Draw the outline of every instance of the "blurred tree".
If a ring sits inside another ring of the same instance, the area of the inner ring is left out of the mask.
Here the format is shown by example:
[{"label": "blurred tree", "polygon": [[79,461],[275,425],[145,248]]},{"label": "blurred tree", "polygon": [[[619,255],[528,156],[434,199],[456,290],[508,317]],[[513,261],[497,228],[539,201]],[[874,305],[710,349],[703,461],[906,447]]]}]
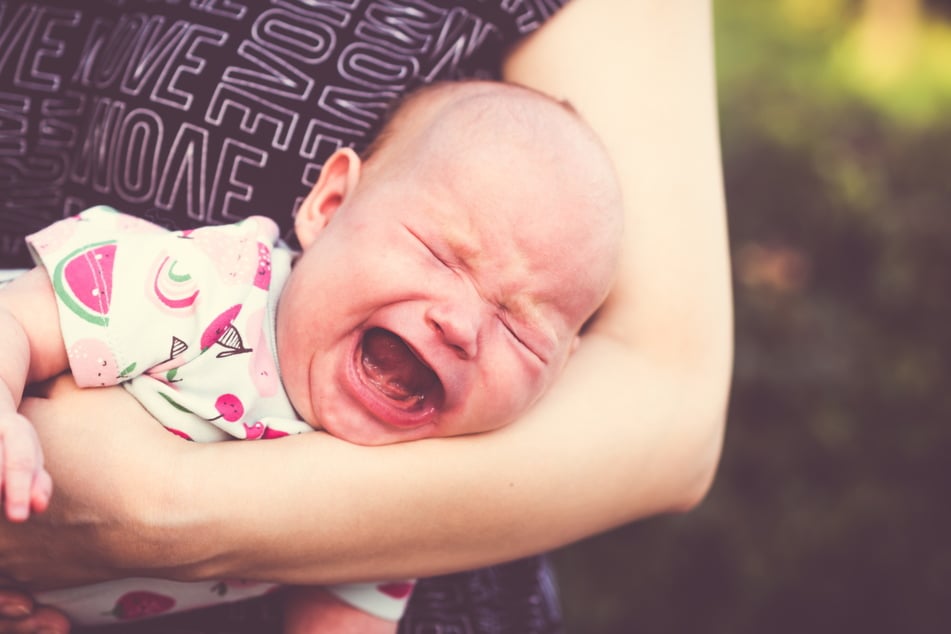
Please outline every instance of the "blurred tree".
[{"label": "blurred tree", "polygon": [[836,69],[845,86],[904,124],[927,127],[943,117],[951,98],[951,29],[947,23],[931,19],[924,13],[922,0],[865,0],[862,12],[836,50]]},{"label": "blurred tree", "polygon": [[938,11],[951,15],[951,3],[928,0],[718,0],[715,4],[724,160],[736,276],[737,351],[734,390],[722,469],[710,498],[689,516],[649,519],[558,553],[570,633],[830,634],[839,632],[937,634],[951,630],[951,609],[943,607],[951,579],[951,515],[945,487],[951,480],[951,394],[944,388],[951,380],[951,78],[951,27]]}]

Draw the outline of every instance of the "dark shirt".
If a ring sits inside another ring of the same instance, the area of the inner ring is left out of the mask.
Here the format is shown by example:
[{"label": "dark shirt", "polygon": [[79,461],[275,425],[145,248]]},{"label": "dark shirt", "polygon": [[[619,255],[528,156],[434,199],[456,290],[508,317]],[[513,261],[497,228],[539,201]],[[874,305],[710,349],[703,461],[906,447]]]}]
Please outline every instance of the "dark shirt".
[{"label": "dark shirt", "polygon": [[565,0],[325,0],[273,0],[269,3],[246,0],[50,0],[46,2],[0,1],[0,266],[29,266],[23,236],[60,218],[96,204],[107,204],[173,229],[232,222],[256,213],[274,217],[289,240],[294,210],[318,177],[322,162],[341,146],[365,147],[392,100],[408,90],[431,81],[468,77],[498,78],[503,54],[521,37],[539,27]]}]

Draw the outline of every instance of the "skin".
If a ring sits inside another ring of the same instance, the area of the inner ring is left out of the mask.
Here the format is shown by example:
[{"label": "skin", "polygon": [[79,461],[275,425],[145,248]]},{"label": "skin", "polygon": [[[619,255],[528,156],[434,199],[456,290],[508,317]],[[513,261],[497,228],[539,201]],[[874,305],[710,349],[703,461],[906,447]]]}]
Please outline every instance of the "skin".
[{"label": "skin", "polygon": [[[351,149],[340,150],[325,163],[321,178],[298,212],[295,229],[305,251],[296,263],[277,310],[277,342],[285,388],[301,417],[340,438],[367,445],[485,432],[507,424],[536,401],[562,371],[580,329],[608,293],[613,276],[621,230],[621,205],[610,162],[577,118],[557,104],[525,90],[482,82],[431,89],[421,105],[415,100],[395,123],[384,145],[364,165]],[[418,399],[380,383],[367,339],[381,330],[398,335],[439,381]]]},{"label": "skin", "polygon": [[[26,399],[21,408],[38,426],[59,489],[42,521],[0,532],[0,568],[26,583],[74,583],[147,571],[180,578],[229,577],[249,572],[290,582],[323,583],[368,578],[416,576],[475,567],[557,547],[643,516],[692,509],[710,488],[720,451],[732,360],[732,322],[727,241],[718,145],[709,4],[685,0],[579,0],[569,5],[506,58],[505,77],[570,100],[606,143],[622,184],[627,225],[618,281],[554,388],[515,425],[473,438],[431,440],[367,449],[313,433],[295,443],[280,440],[257,445],[252,455],[241,442],[186,447],[141,418],[138,406],[103,390],[76,391],[65,381],[52,386],[56,399]],[[110,411],[109,436],[97,440],[81,430]],[[307,506],[273,494],[282,482],[308,492]],[[258,536],[284,530],[290,538],[279,546]],[[247,495],[256,500],[256,513],[236,517],[234,509],[246,507]],[[255,481],[230,481],[224,475],[252,471]],[[114,476],[91,482],[84,476],[96,468]],[[150,446],[148,455],[131,455],[134,446]],[[383,485],[394,494],[381,497],[374,492]],[[624,77],[618,75],[617,59],[624,59]],[[315,519],[313,508],[333,508]],[[321,451],[319,464],[308,458]]]},{"label": "skin", "polygon": [[0,357],[0,480],[3,496],[3,510],[8,521],[24,522],[32,512],[42,512],[47,508],[52,491],[52,479],[44,465],[44,458],[37,435],[28,418],[17,412],[26,384],[35,381],[44,380],[61,372],[66,359],[62,344],[62,338],[50,327],[57,318],[51,287],[41,274],[31,270],[0,291],[0,332],[5,343],[5,352]]}]

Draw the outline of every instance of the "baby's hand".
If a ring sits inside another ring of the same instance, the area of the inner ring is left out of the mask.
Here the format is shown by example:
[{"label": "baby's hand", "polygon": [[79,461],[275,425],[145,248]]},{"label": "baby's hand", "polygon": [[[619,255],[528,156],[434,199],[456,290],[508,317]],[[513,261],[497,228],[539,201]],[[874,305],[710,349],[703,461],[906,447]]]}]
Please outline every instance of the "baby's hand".
[{"label": "baby's hand", "polygon": [[28,519],[30,512],[43,512],[48,506],[52,491],[52,479],[44,467],[44,461],[39,439],[33,426],[27,418],[15,412],[0,413],[0,485],[2,485],[3,507],[9,521],[20,522]]}]

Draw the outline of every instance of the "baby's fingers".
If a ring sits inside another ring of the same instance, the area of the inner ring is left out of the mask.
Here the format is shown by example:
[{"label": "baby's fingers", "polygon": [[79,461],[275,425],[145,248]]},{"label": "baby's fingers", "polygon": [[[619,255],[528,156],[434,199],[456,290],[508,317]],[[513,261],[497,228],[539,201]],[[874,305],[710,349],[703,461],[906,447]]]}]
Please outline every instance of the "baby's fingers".
[{"label": "baby's fingers", "polygon": [[49,505],[53,486],[51,476],[46,469],[41,467],[39,471],[36,473],[32,484],[30,496],[30,506],[33,512],[41,513],[47,509]]},{"label": "baby's fingers", "polygon": [[51,486],[48,475],[43,467],[43,457],[38,438],[30,422],[24,416],[16,415],[4,419],[0,431],[2,435],[3,449],[0,455],[0,473],[3,479],[3,503],[7,518],[11,521],[25,521],[29,516],[31,505],[38,510],[44,509],[48,503]]}]

